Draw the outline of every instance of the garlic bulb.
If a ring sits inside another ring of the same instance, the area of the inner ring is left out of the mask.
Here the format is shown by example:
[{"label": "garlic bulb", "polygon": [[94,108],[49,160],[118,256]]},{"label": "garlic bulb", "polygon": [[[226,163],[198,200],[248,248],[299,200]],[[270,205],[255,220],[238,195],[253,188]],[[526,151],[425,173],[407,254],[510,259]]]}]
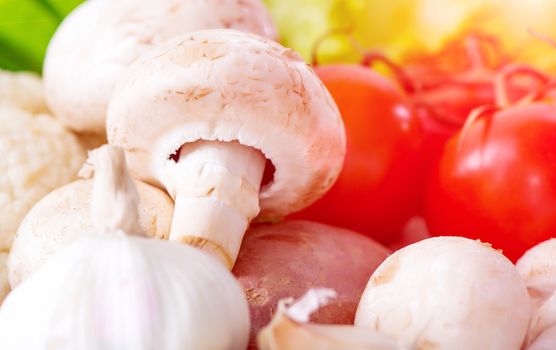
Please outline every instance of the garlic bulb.
[{"label": "garlic bulb", "polygon": [[92,200],[93,221],[97,226],[97,234],[81,238],[58,253],[7,297],[0,311],[0,337],[3,349],[84,349],[88,350],[119,349],[147,350],[216,349],[245,349],[249,334],[249,314],[242,288],[221,263],[197,249],[176,243],[140,237],[137,208],[137,193],[125,166],[123,151],[105,145],[93,153],[95,175]]},{"label": "garlic bulb", "polygon": [[258,346],[260,350],[303,350],[308,349],[331,350],[341,350],[345,349],[356,350],[406,350],[393,340],[372,330],[346,325],[324,325],[307,323],[311,314],[327,304],[329,299],[336,297],[335,291],[327,288],[316,288],[310,290],[302,297],[294,302],[292,298],[279,300],[278,309],[271,322],[258,334]]}]

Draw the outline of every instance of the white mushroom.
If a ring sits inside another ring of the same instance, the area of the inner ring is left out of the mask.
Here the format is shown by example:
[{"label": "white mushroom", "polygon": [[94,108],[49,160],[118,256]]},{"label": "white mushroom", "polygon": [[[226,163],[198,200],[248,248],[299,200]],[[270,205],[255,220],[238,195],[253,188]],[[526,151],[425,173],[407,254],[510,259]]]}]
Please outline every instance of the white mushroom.
[{"label": "white mushroom", "polygon": [[[550,239],[535,246],[527,251],[519,260],[516,265],[518,270],[526,285],[531,301],[531,320],[527,337],[527,343],[531,343],[542,334],[545,342],[549,335],[543,335],[547,329],[556,325],[556,239]],[[556,334],[554,330],[551,334]]]},{"label": "white mushroom", "polygon": [[[260,213],[260,220],[275,220],[309,205],[320,197],[332,186],[340,171],[345,151],[345,132],[339,112],[331,96],[316,75],[296,53],[262,37],[230,30],[206,30],[176,38],[160,46],[138,60],[111,97],[106,128],[109,142],[126,149],[131,170],[139,179],[165,187],[175,200],[175,209],[170,238],[212,250],[230,266],[234,263],[245,231],[250,221]],[[275,168],[272,180],[261,187],[261,181],[267,158]]]},{"label": "white mushroom", "polygon": [[385,260],[371,277],[361,300],[356,314],[355,325],[369,328],[401,341],[404,346],[419,349],[442,349],[457,350],[462,349],[519,350],[524,340],[529,320],[529,301],[526,289],[515,267],[506,257],[486,244],[459,237],[436,237],[413,244],[398,251]]},{"label": "white mushroom", "polygon": [[10,247],[14,236],[21,221],[33,205],[41,198],[52,190],[77,178],[77,172],[85,159],[85,152],[80,146],[76,138],[59,123],[48,115],[38,115],[34,116],[24,111],[9,107],[0,107],[0,174],[0,251],[7,251]]},{"label": "white mushroom", "polygon": [[103,133],[108,101],[114,86],[135,59],[159,43],[174,36],[188,33],[196,30],[216,28],[231,28],[255,33],[272,38],[278,36],[269,14],[260,0],[202,0],[88,0],[81,5],[66,18],[49,44],[44,66],[45,92],[48,104],[56,116],[66,125],[75,131],[84,132]]},{"label": "white mushroom", "polygon": [[40,77],[34,73],[26,72],[11,72],[0,70],[0,106],[13,106],[33,114],[44,113],[48,112],[43,94],[43,85]]},{"label": "white mushroom", "polygon": [[542,332],[532,343],[523,349],[530,350],[552,350],[556,349],[556,326],[552,326]]},{"label": "white mushroom", "polygon": [[[90,217],[91,196],[93,184],[92,180],[79,180],[55,190],[40,200],[29,212],[18,229],[10,254],[8,262],[8,270],[10,285],[14,288],[41,267],[47,260],[64,247],[69,245],[80,237],[95,233],[95,226]],[[135,181],[140,196],[139,213],[139,222],[143,232],[148,236],[163,239],[168,239],[173,208],[173,203],[169,197],[159,189],[138,181]]]}]

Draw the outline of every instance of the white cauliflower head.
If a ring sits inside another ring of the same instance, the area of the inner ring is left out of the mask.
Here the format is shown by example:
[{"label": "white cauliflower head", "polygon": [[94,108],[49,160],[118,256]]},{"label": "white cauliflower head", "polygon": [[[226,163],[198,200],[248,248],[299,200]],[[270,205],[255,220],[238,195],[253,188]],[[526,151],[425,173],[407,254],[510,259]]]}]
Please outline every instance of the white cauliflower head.
[{"label": "white cauliflower head", "polygon": [[76,137],[68,131],[57,121],[46,115],[33,115],[17,108],[5,106],[0,106],[0,153],[3,155],[0,160],[0,252],[8,250],[19,225],[25,215],[36,202],[49,192],[75,179],[78,171],[85,159],[85,152],[78,142]]},{"label": "white cauliflower head", "polygon": [[10,290],[8,281],[7,266],[6,268],[7,264],[8,253],[0,253],[0,305]]},{"label": "white cauliflower head", "polygon": [[13,106],[34,114],[43,113],[48,111],[44,98],[43,91],[43,86],[41,78],[36,74],[28,72],[11,72],[0,70],[0,106]]}]

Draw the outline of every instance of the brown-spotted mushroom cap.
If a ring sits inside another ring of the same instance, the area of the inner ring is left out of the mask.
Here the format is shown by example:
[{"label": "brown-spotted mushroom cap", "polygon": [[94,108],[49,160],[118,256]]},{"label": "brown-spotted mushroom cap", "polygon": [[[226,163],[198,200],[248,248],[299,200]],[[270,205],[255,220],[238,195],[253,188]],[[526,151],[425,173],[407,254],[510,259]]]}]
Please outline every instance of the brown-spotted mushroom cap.
[{"label": "brown-spotted mushroom cap", "polygon": [[[79,180],[59,188],[42,198],[29,212],[19,227],[12,246],[8,262],[8,273],[11,287],[14,288],[20,283],[36,271],[49,259],[60,250],[83,236],[90,235],[96,232],[95,224],[91,218],[91,199],[93,188],[93,179]],[[146,236],[161,239],[167,239],[169,235],[173,204],[167,194],[159,189],[139,181],[134,181],[139,195],[139,222],[141,230]]]},{"label": "brown-spotted mushroom cap", "polygon": [[[247,224],[260,212],[260,220],[275,220],[309,205],[320,197],[332,186],[340,171],[345,153],[345,132],[339,112],[329,93],[313,71],[296,53],[262,37],[231,30],[206,30],[179,37],[165,43],[138,60],[130,70],[129,74],[116,89],[110,101],[107,123],[108,142],[125,148],[132,173],[143,180],[165,187],[177,202],[169,239],[183,239],[186,235],[206,238],[192,242],[197,245],[215,245],[221,248],[229,265],[233,265]],[[273,179],[261,187],[261,180],[266,160],[271,162],[275,169]]]},{"label": "brown-spotted mushroom cap", "polygon": [[48,105],[62,122],[75,131],[103,133],[108,101],[112,90],[116,83],[125,73],[129,65],[139,56],[161,42],[174,36],[188,33],[197,30],[215,28],[230,28],[255,33],[272,38],[278,37],[269,14],[260,0],[116,0],[88,0],[81,5],[66,18],[49,44],[44,66],[45,92]]}]

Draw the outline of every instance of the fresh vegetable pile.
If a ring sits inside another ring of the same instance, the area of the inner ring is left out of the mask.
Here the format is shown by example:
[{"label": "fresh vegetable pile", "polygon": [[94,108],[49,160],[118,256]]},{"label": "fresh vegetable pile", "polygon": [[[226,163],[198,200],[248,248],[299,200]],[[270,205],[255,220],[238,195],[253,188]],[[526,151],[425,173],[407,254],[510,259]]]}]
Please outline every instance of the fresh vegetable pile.
[{"label": "fresh vegetable pile", "polygon": [[[373,8],[356,1],[330,2],[337,30],[322,30],[307,49],[300,31],[294,41],[279,19],[280,37],[270,14],[285,12],[289,2],[234,0],[90,0],[80,5],[65,18],[48,45],[41,73],[0,71],[0,148],[5,154],[0,164],[0,349],[17,350],[65,349],[247,349],[445,349],[556,350],[556,102],[554,73],[517,59],[516,48],[494,30],[440,31],[434,41],[399,50],[401,42],[419,40],[420,29],[409,36],[403,29],[380,42],[393,50],[364,49],[368,42],[341,21]],[[36,70],[43,60],[23,60],[26,49],[12,44],[0,58],[0,68]],[[330,65],[330,40],[341,38],[339,57],[350,58]],[[42,12],[61,21],[60,6],[41,2]],[[400,3],[377,5],[390,19]],[[322,23],[310,23],[307,38],[318,32]],[[311,64],[286,44],[302,47]],[[535,38],[550,48],[551,40],[535,32]],[[292,12],[291,27],[304,26]],[[500,18],[518,8],[512,3]],[[428,7],[415,1],[414,11]],[[27,49],[41,53],[40,44]]]}]

